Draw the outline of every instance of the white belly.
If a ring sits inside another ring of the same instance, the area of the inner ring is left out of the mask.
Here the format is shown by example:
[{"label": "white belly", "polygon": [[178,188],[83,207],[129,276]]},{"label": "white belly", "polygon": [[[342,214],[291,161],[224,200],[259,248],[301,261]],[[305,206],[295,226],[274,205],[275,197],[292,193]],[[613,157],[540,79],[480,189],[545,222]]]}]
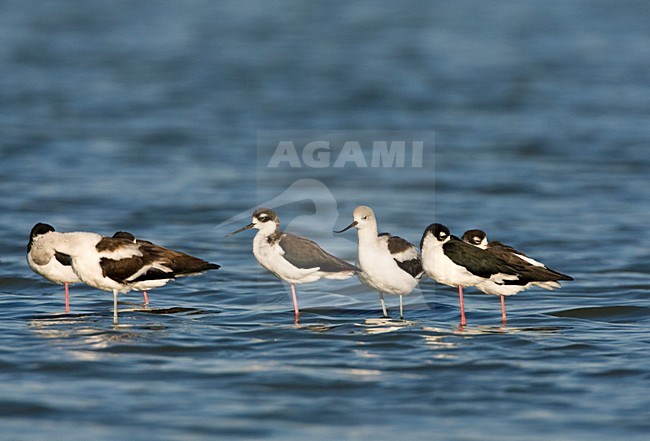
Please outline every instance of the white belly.
[{"label": "white belly", "polygon": [[323,277],[318,268],[301,269],[296,267],[284,259],[282,255],[282,250],[277,244],[273,245],[269,244],[266,237],[255,236],[253,247],[253,254],[262,266],[277,277],[288,282],[293,284],[308,283],[316,281]]},{"label": "white belly", "polygon": [[72,263],[73,268],[81,280],[88,285],[98,289],[109,291],[116,289],[120,292],[124,293],[130,291],[131,287],[128,285],[123,285],[107,277],[104,277],[102,270],[99,264],[99,259],[96,254],[89,254],[74,257]]},{"label": "white belly", "polygon": [[516,294],[521,291],[529,288],[532,284],[522,285],[504,285],[498,284],[491,280],[487,280],[476,285],[476,288],[487,294],[496,295],[501,295],[508,296]]},{"label": "white belly", "polygon": [[359,246],[359,266],[363,272],[358,275],[360,281],[371,288],[384,293],[396,295],[405,295],[410,293],[417,286],[418,281],[399,267],[391,255],[387,248],[364,244],[363,246]]},{"label": "white belly", "polygon": [[473,286],[485,280],[484,278],[474,275],[463,267],[457,265],[443,253],[441,246],[426,249],[422,256],[423,268],[430,277],[440,283],[450,286]]},{"label": "white belly", "polygon": [[76,283],[81,281],[71,266],[66,266],[59,263],[53,256],[48,263],[44,265],[38,265],[32,260],[30,255],[28,255],[27,260],[30,267],[33,271],[47,279],[57,284],[72,283]]}]

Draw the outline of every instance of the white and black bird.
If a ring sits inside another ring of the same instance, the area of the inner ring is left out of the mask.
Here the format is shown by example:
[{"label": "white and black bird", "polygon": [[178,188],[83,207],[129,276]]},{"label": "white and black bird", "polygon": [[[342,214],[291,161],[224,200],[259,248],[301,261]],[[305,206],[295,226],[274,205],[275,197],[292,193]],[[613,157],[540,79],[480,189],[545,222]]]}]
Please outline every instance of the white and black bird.
[{"label": "white and black bird", "polygon": [[[111,237],[126,239],[137,244],[146,245],[149,250],[154,250],[162,255],[166,255],[170,263],[170,267],[174,273],[176,278],[192,275],[197,275],[197,272],[187,272],[185,268],[191,268],[194,257],[182,252],[165,248],[146,240],[138,239],[130,232],[118,231]],[[152,280],[143,280],[132,285],[132,290],[141,291],[143,295],[145,306],[149,304],[148,291],[154,288],[163,286],[171,279],[156,279]]]},{"label": "white and black bird", "polygon": [[316,243],[308,239],[288,233],[279,230],[280,220],[276,213],[270,208],[258,208],[253,213],[251,223],[225,236],[228,237],[252,228],[259,230],[253,241],[253,254],[262,266],[277,277],[289,283],[291,289],[295,322],[299,323],[300,313],[295,288],[295,284],[309,283],[314,282],[322,278],[333,279],[347,279],[362,270],[326,252]]},{"label": "white and black bird", "polygon": [[68,313],[70,309],[69,292],[69,285],[80,282],[79,278],[72,268],[70,260],[68,256],[58,253],[48,245],[49,241],[48,237],[56,230],[51,225],[43,223],[37,223],[31,231],[27,249],[27,261],[29,266],[33,271],[46,279],[55,283],[64,285],[65,301],[65,312]]},{"label": "white and black bird", "polygon": [[[157,280],[144,281],[140,282],[133,285],[133,290],[140,291],[142,292],[145,306],[149,306],[148,290],[162,286],[163,286],[167,283],[169,279],[161,279]],[[131,233],[122,231],[118,231],[111,237],[116,238],[126,239],[135,243],[137,242],[135,236]]]},{"label": "white and black bird", "polygon": [[447,227],[441,224],[435,223],[427,227],[422,237],[421,244],[422,261],[424,269],[430,277],[440,283],[450,286],[458,287],[461,316],[461,326],[466,326],[466,320],[464,308],[463,287],[476,286],[482,283],[493,283],[502,286],[525,283],[524,268],[520,266],[510,264],[493,254],[464,242],[452,235]]},{"label": "white and black bird", "polygon": [[521,281],[528,283],[506,284],[497,284],[490,280],[477,284],[476,288],[488,294],[499,295],[501,302],[502,322],[506,323],[505,296],[513,295],[523,290],[536,286],[549,290],[557,289],[562,285],[558,281],[570,281],[574,278],[547,267],[542,263],[509,246],[497,241],[488,242],[486,233],[482,230],[473,229],[465,232],[461,239],[465,242],[488,252],[510,264],[523,268]]},{"label": "white and black bird", "polygon": [[114,302],[114,324],[118,321],[117,298],[118,293],[125,293],[133,289],[138,283],[156,280],[159,286],[174,278],[181,276],[199,274],[205,271],[219,268],[220,266],[183,253],[179,254],[171,250],[143,243],[135,243],[130,239],[104,237],[98,234],[89,232],[78,232],[64,233],[52,232],[46,237],[47,241],[42,246],[70,259],[73,270],[81,280],[88,285],[99,289],[113,292]]},{"label": "white and black bird", "polygon": [[362,272],[357,275],[362,283],[379,292],[383,316],[388,317],[384,299],[384,294],[398,295],[400,303],[400,319],[403,319],[403,296],[411,293],[417,285],[424,274],[421,260],[417,248],[403,238],[386,233],[379,234],[376,218],[372,208],[365,206],[357,206],[353,212],[353,221],[350,225],[335,233],[341,233],[355,226],[358,232],[358,264]]}]

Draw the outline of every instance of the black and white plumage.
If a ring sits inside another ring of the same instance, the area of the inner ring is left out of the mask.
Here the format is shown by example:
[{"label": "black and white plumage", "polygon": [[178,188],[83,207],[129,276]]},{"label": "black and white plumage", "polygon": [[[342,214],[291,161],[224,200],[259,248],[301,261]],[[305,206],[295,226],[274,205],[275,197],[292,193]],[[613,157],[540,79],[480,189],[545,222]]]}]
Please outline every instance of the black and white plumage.
[{"label": "black and white plumage", "polygon": [[[116,238],[126,239],[139,245],[143,245],[149,250],[160,254],[166,256],[169,265],[176,278],[200,274],[202,271],[195,271],[196,268],[201,268],[201,264],[202,260],[182,252],[165,248],[146,240],[138,239],[130,232],[118,231],[111,237]],[[156,279],[152,280],[145,280],[132,284],[132,290],[141,291],[144,297],[145,305],[149,304],[147,291],[164,285],[171,279]]]},{"label": "black and white plumage", "polygon": [[[143,295],[144,305],[146,308],[149,304],[148,290],[158,287],[162,286],[167,283],[168,279],[159,279],[161,280],[156,280],[139,282],[133,285],[133,290],[141,291]],[[134,235],[128,232],[118,231],[111,237],[126,239],[136,243],[136,239]]]},{"label": "black and white plumage", "polygon": [[29,266],[33,271],[46,279],[55,283],[64,285],[65,301],[65,312],[68,313],[70,309],[69,292],[69,285],[80,282],[79,278],[72,268],[71,261],[67,256],[60,253],[56,253],[54,249],[49,246],[50,236],[55,230],[51,225],[43,223],[37,223],[31,230],[30,237],[27,248],[27,261]]},{"label": "black and white plumage", "polygon": [[70,258],[73,270],[84,283],[99,289],[113,292],[114,300],[114,323],[117,324],[117,295],[132,290],[140,282],[149,282],[161,286],[168,281],[182,275],[198,274],[211,269],[217,269],[221,266],[182,253],[181,259],[176,252],[152,244],[136,243],[129,239],[104,237],[98,234],[89,232],[79,232],[63,233],[51,232],[47,246],[55,252]]},{"label": "black and white plumage", "polygon": [[276,213],[270,208],[257,208],[253,214],[251,223],[227,235],[227,237],[252,228],[259,230],[253,241],[253,254],[262,266],[277,277],[289,283],[291,288],[295,322],[299,322],[300,313],[294,284],[311,283],[322,278],[335,279],[346,279],[361,271],[360,269],[326,252],[316,243],[308,239],[288,233],[279,230],[280,220]]},{"label": "black and white plumage", "polygon": [[513,295],[523,290],[536,286],[549,290],[560,288],[560,280],[569,281],[574,278],[547,267],[542,263],[513,248],[498,241],[488,242],[486,233],[478,229],[473,229],[465,232],[462,237],[463,241],[488,252],[510,264],[523,268],[520,279],[522,283],[512,284],[498,284],[488,281],[477,284],[476,288],[486,293],[500,296],[502,313],[502,321],[506,323],[505,296]]},{"label": "black and white plumage", "polygon": [[362,272],[357,275],[361,282],[379,292],[383,316],[388,317],[384,299],[384,293],[400,296],[400,318],[403,318],[403,296],[409,294],[416,287],[424,273],[419,253],[415,247],[403,238],[386,233],[378,234],[378,228],[374,211],[368,206],[357,206],[353,212],[353,222],[342,230],[336,232],[341,233],[355,226],[358,230],[358,261]]},{"label": "black and white plumage", "polygon": [[420,244],[424,269],[430,277],[440,283],[450,286],[458,287],[461,313],[461,326],[466,325],[466,321],[462,288],[482,284],[492,283],[502,286],[525,283],[523,274],[524,268],[507,262],[493,254],[464,242],[452,235],[447,227],[441,224],[435,223],[428,226],[424,233]]}]

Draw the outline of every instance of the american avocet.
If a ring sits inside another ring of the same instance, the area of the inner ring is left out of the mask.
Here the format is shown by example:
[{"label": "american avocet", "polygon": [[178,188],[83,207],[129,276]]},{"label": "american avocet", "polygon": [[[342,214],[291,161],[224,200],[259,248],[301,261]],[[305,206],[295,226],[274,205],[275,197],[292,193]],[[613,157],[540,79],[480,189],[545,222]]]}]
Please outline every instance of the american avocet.
[{"label": "american avocet", "polygon": [[386,233],[378,234],[378,228],[376,218],[372,208],[365,206],[357,206],[353,212],[353,221],[350,225],[335,233],[341,233],[353,227],[357,227],[358,235],[358,263],[362,271],[358,276],[362,283],[379,292],[383,316],[388,317],[384,299],[384,293],[399,296],[400,306],[400,319],[403,319],[403,296],[409,294],[417,285],[424,273],[419,255],[416,248],[403,238]]}]

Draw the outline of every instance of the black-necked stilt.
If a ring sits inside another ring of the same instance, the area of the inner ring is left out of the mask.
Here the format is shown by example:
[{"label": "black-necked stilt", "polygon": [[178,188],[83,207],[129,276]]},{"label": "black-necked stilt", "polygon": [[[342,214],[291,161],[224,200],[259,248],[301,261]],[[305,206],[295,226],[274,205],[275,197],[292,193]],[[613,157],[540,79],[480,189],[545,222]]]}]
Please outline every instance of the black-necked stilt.
[{"label": "black-necked stilt", "polygon": [[29,266],[33,271],[46,279],[55,283],[64,285],[65,299],[65,312],[68,313],[70,308],[69,295],[69,285],[80,282],[79,278],[72,268],[70,259],[66,256],[56,252],[48,245],[49,241],[49,235],[56,231],[51,225],[43,223],[37,223],[31,231],[27,249],[27,261]]},{"label": "black-necked stilt", "polygon": [[465,231],[462,237],[462,241],[487,251],[510,264],[523,268],[520,283],[508,284],[497,284],[490,280],[475,285],[478,289],[488,294],[499,295],[501,302],[502,322],[506,323],[505,296],[513,295],[532,286],[538,286],[548,290],[552,290],[560,287],[560,280],[571,281],[572,277],[558,272],[545,266],[544,264],[509,246],[497,241],[488,242],[485,231],[477,229]]},{"label": "black-necked stilt", "polygon": [[253,241],[253,254],[261,265],[277,277],[290,284],[296,325],[299,321],[300,313],[294,284],[308,283],[316,281],[322,278],[335,279],[346,279],[362,270],[326,252],[316,243],[308,239],[284,232],[279,230],[280,220],[276,213],[268,208],[257,208],[253,214],[251,223],[225,236],[228,237],[246,230],[254,228],[259,230]]},{"label": "black-necked stilt", "polygon": [[161,286],[168,281],[182,275],[198,274],[211,269],[218,269],[220,266],[189,255],[179,258],[176,252],[152,244],[136,243],[128,239],[104,237],[98,234],[87,232],[60,233],[52,232],[49,246],[57,253],[68,256],[74,271],[84,283],[99,289],[113,292],[114,300],[114,324],[118,324],[117,295],[131,290],[140,282],[156,282],[156,286]]},{"label": "black-necked stilt", "polygon": [[384,300],[384,293],[400,296],[400,319],[403,319],[403,296],[409,294],[416,287],[424,273],[419,254],[414,246],[403,238],[386,233],[378,234],[378,228],[376,218],[372,209],[366,206],[357,206],[353,212],[353,221],[350,225],[335,233],[341,233],[355,226],[358,231],[358,261],[362,272],[357,275],[363,283],[379,292],[383,316],[388,317],[387,311]]},{"label": "black-necked stilt", "polygon": [[521,277],[520,272],[523,268],[509,264],[495,255],[466,243],[451,235],[448,227],[435,223],[428,226],[423,235],[421,242],[422,263],[425,270],[430,277],[440,283],[450,286],[458,286],[461,315],[461,327],[467,324],[464,310],[463,287],[475,286],[481,283],[489,281],[502,285],[509,283],[516,283]]}]

